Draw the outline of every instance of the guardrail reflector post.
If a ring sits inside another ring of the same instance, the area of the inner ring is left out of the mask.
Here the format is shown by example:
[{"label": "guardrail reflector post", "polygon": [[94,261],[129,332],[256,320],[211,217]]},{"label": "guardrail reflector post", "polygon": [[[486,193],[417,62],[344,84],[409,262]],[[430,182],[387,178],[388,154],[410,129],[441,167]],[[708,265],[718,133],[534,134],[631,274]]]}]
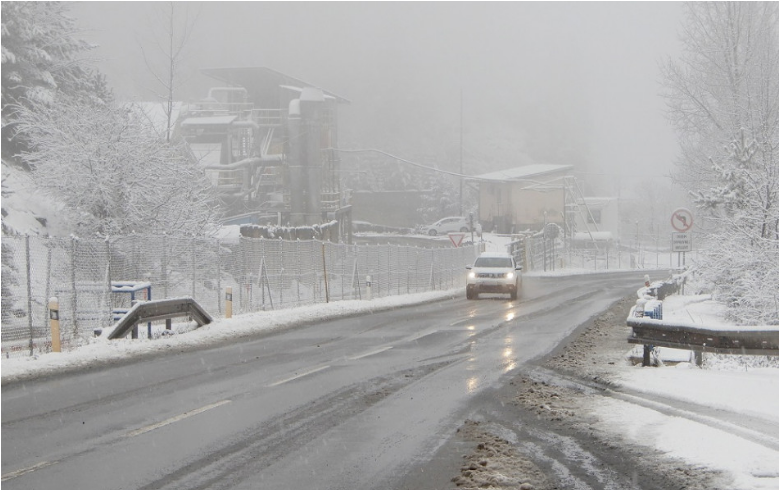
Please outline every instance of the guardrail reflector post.
[{"label": "guardrail reflector post", "polygon": [[50,323],[52,344],[52,352],[61,352],[60,328],[59,321],[59,303],[57,297],[50,298],[48,303]]},{"label": "guardrail reflector post", "polygon": [[233,310],[232,291],[232,287],[226,287],[225,302],[226,300],[225,317],[231,319]]}]

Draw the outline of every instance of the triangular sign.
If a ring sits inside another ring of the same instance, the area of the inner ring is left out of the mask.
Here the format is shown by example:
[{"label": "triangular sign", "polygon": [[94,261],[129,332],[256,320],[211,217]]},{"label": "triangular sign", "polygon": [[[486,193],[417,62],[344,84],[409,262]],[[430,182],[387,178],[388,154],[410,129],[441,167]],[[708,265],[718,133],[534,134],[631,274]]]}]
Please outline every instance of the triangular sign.
[{"label": "triangular sign", "polygon": [[452,243],[455,247],[459,247],[464,239],[466,235],[465,233],[448,233],[448,235]]}]

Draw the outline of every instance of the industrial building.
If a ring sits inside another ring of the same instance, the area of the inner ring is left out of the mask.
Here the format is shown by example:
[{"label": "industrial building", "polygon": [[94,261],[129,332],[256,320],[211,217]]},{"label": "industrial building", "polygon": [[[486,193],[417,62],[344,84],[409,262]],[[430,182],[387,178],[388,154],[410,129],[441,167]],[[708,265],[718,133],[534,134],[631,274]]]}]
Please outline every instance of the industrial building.
[{"label": "industrial building", "polygon": [[218,191],[226,216],[225,224],[255,224],[288,227],[312,226],[333,223],[339,231],[337,237],[350,237],[351,206],[339,180],[340,159],[337,152],[338,124],[337,112],[340,105],[349,103],[348,99],[266,67],[246,67],[242,68],[202,68],[204,74],[219,81],[220,85],[212,88],[205,99],[182,107],[174,132],[187,142],[194,158],[204,170]]}]

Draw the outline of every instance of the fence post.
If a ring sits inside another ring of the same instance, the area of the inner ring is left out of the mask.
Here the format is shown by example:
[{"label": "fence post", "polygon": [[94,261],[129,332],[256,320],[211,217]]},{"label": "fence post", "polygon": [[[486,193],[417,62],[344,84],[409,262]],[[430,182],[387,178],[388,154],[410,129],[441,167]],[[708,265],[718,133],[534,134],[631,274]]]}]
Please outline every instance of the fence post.
[{"label": "fence post", "polygon": [[430,280],[430,290],[433,291],[435,290],[435,254],[434,250],[430,253],[431,261]]},{"label": "fence post", "polygon": [[329,303],[329,291],[328,278],[327,271],[325,246],[325,242],[322,242],[322,253],[323,265],[324,277],[325,291],[326,303]]},{"label": "fence post", "polygon": [[[297,304],[301,301],[300,294],[300,283],[301,273],[300,271],[301,261],[295,261],[295,278],[294,280],[296,284]],[[300,254],[299,241],[298,236],[296,240],[293,244],[295,245],[295,258],[298,259]]]},{"label": "fence post", "polygon": [[[50,240],[46,240],[47,250],[47,265],[46,290],[45,295],[47,299],[51,296],[51,271],[52,249]],[[44,318],[45,319],[48,315],[48,308]]]},{"label": "fence post", "polygon": [[221,291],[222,293],[221,284],[220,256],[221,247],[220,244],[220,240],[219,237],[216,241],[216,257],[217,281],[217,294],[218,298],[217,307],[218,314],[221,310]]},{"label": "fence post", "polygon": [[71,241],[71,280],[73,296],[72,297],[73,335],[74,339],[78,337],[78,316],[77,312],[78,300],[78,296],[76,284],[76,238],[72,236]]},{"label": "fence post", "polygon": [[[360,301],[361,299],[361,292],[359,276],[358,269],[358,257],[354,257],[353,272],[352,270],[351,278],[352,290],[354,290],[354,299],[355,301],[357,294]],[[354,278],[356,279],[356,283],[353,282]]]},{"label": "fence post", "polygon": [[196,239],[192,237],[191,242],[192,247],[191,248],[192,270],[192,297],[195,301],[196,297]]},{"label": "fence post", "polygon": [[106,312],[107,320],[106,318],[105,322],[108,326],[112,324],[112,293],[111,284],[112,280],[111,259],[111,251],[110,240],[108,235],[105,240],[107,260],[107,283],[106,287],[107,289],[105,298],[106,302],[105,306],[107,307]]},{"label": "fence post", "polygon": [[32,313],[31,276],[30,253],[29,235],[25,235],[25,252],[26,264],[27,286],[27,312],[29,332],[29,345],[30,355],[33,356],[33,328]]},{"label": "fence post", "polygon": [[246,242],[250,239],[243,237],[245,236],[240,236],[240,241],[239,241],[242,260],[241,264],[242,266],[241,274],[239,280],[240,308],[243,309],[245,304],[244,297],[244,284],[246,279],[247,271],[247,255],[246,248],[247,250]]},{"label": "fence post", "polygon": [[161,264],[163,287],[164,290],[163,295],[164,298],[168,298],[168,281],[167,277],[168,263],[168,244],[167,237],[164,233],[163,238],[163,255],[162,259]]}]

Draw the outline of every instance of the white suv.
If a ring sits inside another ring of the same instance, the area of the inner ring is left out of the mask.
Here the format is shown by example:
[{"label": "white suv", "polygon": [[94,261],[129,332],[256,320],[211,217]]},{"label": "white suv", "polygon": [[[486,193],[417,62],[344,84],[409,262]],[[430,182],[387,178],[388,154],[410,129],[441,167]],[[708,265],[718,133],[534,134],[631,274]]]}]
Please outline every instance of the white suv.
[{"label": "white suv", "polygon": [[443,218],[428,226],[421,227],[421,231],[426,233],[431,236],[453,232],[470,232],[470,225],[467,218],[458,216],[456,217],[449,217]]},{"label": "white suv", "polygon": [[511,300],[516,300],[521,287],[520,268],[511,255],[504,253],[486,252],[480,254],[473,264],[466,267],[470,271],[467,276],[466,287],[466,299],[476,299],[479,293],[485,292],[490,293],[508,293]]}]

